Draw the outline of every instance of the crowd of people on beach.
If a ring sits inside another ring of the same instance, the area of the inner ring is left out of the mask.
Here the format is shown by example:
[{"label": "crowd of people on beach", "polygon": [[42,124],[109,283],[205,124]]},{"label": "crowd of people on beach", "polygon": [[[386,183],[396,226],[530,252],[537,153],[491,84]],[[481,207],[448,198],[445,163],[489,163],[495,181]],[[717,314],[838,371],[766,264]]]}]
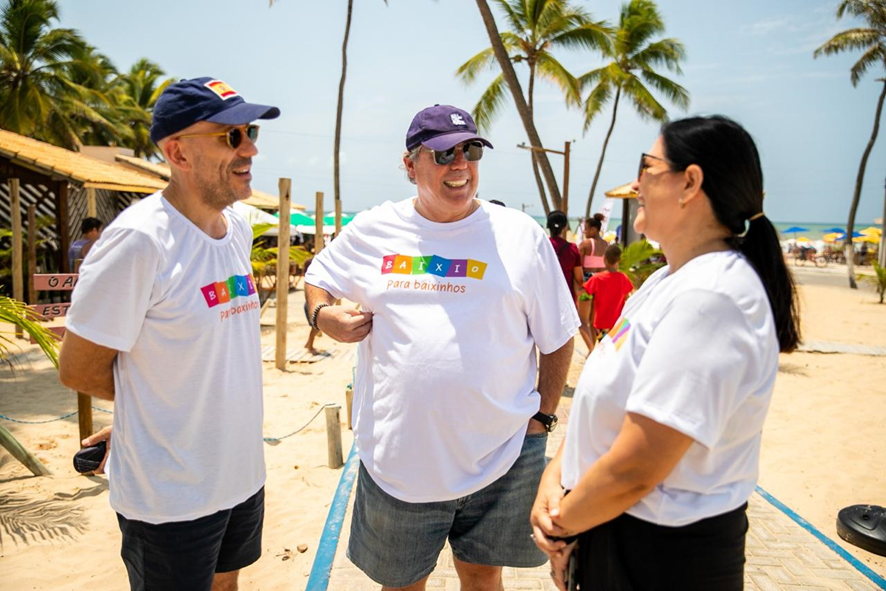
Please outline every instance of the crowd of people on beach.
[{"label": "crowd of people on beach", "polygon": [[[579,245],[565,240],[566,214],[553,211],[547,219],[550,236],[523,212],[476,198],[481,160],[493,144],[480,135],[468,111],[438,104],[417,112],[407,129],[402,164],[415,196],[387,202],[360,214],[314,259],[305,276],[306,315],[312,329],[344,343],[359,343],[353,402],[353,428],[360,462],[347,556],[383,589],[423,590],[447,541],[463,590],[502,589],[502,568],[549,566],[558,589],[742,589],[747,501],[757,482],[761,432],[782,353],[798,346],[799,326],[795,290],[773,226],[764,214],[762,169],[753,139],[740,125],[723,116],[695,117],[667,123],[640,161],[634,186],[640,206],[633,228],[659,243],[668,263],[636,288],[619,269],[620,248],[601,239],[601,215],[586,220]],[[110,500],[122,533],[121,553],[132,589],[237,590],[239,571],[261,558],[265,469],[262,445],[262,372],[258,297],[250,273],[251,228],[229,206],[248,195],[260,121],[279,117],[277,107],[249,103],[224,81],[207,77],[179,81],[165,89],[154,107],[151,137],[172,169],[169,186],[123,211],[92,245],[80,269],[60,358],[60,380],[70,388],[115,402],[114,425],[83,441],[84,447],[106,441]],[[550,462],[545,456],[578,334],[591,351],[575,389],[565,440]]]}]

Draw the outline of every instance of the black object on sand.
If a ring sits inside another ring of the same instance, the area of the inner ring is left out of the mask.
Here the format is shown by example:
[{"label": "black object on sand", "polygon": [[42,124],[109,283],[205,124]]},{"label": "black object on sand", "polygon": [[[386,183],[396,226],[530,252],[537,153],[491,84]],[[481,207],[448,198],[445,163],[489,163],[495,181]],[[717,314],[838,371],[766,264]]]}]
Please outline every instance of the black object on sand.
[{"label": "black object on sand", "polygon": [[837,519],[836,524],[839,537],[852,544],[868,551],[886,557],[886,508],[874,505],[854,505],[840,510]]}]

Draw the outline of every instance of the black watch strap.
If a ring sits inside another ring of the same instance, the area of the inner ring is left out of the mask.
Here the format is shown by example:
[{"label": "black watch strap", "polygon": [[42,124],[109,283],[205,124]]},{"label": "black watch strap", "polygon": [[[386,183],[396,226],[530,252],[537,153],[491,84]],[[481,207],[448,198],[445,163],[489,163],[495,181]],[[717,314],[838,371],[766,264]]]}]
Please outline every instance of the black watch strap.
[{"label": "black watch strap", "polygon": [[531,418],[543,424],[548,432],[553,431],[556,426],[558,422],[558,417],[554,414],[550,415],[543,413],[539,411]]}]

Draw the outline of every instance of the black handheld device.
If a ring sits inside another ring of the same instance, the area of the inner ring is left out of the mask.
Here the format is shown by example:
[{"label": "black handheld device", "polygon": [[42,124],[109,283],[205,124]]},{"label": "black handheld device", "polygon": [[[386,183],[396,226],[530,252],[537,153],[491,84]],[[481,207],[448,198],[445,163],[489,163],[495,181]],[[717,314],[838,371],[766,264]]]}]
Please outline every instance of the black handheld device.
[{"label": "black handheld device", "polygon": [[73,463],[74,469],[79,473],[85,473],[94,471],[98,468],[105,456],[107,449],[107,441],[101,441],[93,446],[87,447],[80,450],[73,456]]}]

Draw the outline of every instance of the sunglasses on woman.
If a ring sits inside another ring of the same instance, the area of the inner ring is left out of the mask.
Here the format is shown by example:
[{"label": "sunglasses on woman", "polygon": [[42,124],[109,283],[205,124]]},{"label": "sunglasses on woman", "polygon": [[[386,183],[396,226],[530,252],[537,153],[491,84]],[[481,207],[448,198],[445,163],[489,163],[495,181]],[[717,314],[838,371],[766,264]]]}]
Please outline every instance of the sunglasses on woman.
[{"label": "sunglasses on woman", "polygon": [[638,181],[643,177],[643,173],[651,166],[645,162],[647,158],[667,163],[666,159],[654,156],[645,153],[641,153],[640,162],[637,177]]},{"label": "sunglasses on woman", "polygon": [[456,146],[445,151],[438,151],[425,148],[427,151],[432,152],[436,165],[450,165],[455,159],[457,149],[461,149],[465,156],[466,160],[471,162],[478,161],[483,157],[483,145],[480,141],[465,142],[460,147]]},{"label": "sunglasses on woman", "polygon": [[[233,149],[237,149],[242,143],[244,135],[244,130],[238,127],[235,127],[223,132],[184,134],[176,137],[178,139],[188,137],[220,137],[224,136],[228,146]],[[256,142],[259,134],[259,125],[252,124],[245,126],[245,135],[254,143]]]}]

